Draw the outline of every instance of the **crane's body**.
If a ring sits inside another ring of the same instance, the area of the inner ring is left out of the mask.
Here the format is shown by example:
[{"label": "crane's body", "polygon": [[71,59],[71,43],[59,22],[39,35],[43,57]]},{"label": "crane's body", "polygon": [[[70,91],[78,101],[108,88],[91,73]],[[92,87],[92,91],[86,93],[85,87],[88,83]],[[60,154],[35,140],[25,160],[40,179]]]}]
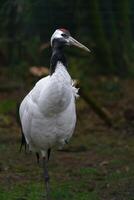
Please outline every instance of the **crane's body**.
[{"label": "crane's body", "polygon": [[21,104],[20,109],[20,116],[23,129],[23,133],[25,134],[26,141],[29,146],[30,150],[37,152],[42,152],[45,156],[48,149],[54,146],[63,146],[71,137],[73,133],[75,127],[76,121],[75,102],[75,98],[77,89],[74,88],[72,80],[64,65],[57,61],[57,65],[55,72],[50,76],[41,79],[24,99]]},{"label": "crane's body", "polygon": [[23,137],[28,145],[30,150],[42,155],[47,196],[47,200],[50,200],[49,191],[49,179],[48,172],[46,164],[46,157],[50,152],[51,148],[55,146],[61,147],[68,142],[72,135],[75,127],[76,121],[75,99],[78,95],[77,94],[78,90],[74,87],[73,82],[67,70],[67,63],[66,59],[64,55],[64,47],[67,46],[74,45],[85,50],[89,52],[90,50],[86,47],[71,37],[70,33],[65,29],[57,29],[54,33],[51,38],[51,44],[53,52],[52,55],[51,60],[50,75],[38,81],[34,87],[24,99],[21,104],[19,112],[20,114],[20,119],[22,127]]}]

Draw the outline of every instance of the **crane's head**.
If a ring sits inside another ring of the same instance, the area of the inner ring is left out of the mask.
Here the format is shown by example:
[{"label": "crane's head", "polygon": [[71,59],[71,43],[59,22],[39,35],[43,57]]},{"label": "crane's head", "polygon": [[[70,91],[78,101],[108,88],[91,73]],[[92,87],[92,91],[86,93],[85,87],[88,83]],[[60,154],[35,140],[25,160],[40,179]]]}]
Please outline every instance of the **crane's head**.
[{"label": "crane's head", "polygon": [[56,45],[60,48],[64,47],[65,46],[71,46],[73,45],[80,48],[85,50],[86,51],[90,52],[90,50],[85,46],[76,40],[72,37],[71,36],[69,31],[65,29],[61,28],[62,29],[57,29],[53,34],[51,38],[51,46],[54,47],[52,46]]}]

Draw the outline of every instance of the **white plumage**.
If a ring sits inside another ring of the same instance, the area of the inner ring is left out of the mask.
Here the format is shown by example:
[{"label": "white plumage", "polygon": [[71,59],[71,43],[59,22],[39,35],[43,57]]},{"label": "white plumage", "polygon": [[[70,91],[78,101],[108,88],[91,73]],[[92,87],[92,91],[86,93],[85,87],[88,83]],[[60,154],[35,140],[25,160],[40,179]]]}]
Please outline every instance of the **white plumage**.
[{"label": "white plumage", "polygon": [[47,150],[55,145],[62,146],[69,140],[73,133],[75,127],[76,121],[75,100],[75,96],[77,96],[77,89],[73,87],[73,82],[69,74],[63,64],[57,61],[57,66],[55,72],[50,76],[45,77],[38,81],[34,87],[30,92],[24,99],[21,104],[20,109],[20,116],[23,130],[28,145],[30,149],[37,152],[40,151],[45,155]]}]

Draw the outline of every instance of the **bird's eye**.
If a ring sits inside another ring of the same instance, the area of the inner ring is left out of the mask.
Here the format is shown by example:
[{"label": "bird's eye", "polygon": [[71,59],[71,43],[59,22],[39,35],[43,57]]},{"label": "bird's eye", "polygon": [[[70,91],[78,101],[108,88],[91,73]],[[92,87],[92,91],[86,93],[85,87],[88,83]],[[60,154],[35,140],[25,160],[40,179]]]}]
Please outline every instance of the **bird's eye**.
[{"label": "bird's eye", "polygon": [[64,33],[62,33],[61,36],[65,37],[69,37]]}]

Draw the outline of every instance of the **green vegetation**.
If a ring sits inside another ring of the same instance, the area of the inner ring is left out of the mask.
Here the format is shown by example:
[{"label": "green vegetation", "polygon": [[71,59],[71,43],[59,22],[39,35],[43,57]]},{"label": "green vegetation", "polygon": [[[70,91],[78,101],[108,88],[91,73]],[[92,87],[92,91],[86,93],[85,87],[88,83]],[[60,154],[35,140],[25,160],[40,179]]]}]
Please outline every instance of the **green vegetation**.
[{"label": "green vegetation", "polygon": [[8,100],[4,100],[0,102],[0,113],[6,114],[7,113],[14,111],[16,107],[16,102],[14,100],[6,99]]},{"label": "green vegetation", "polygon": [[[102,1],[96,0],[83,2],[82,0],[74,1],[69,0],[67,1],[58,0],[57,2],[54,0],[45,1],[41,0],[38,2],[35,0],[31,1],[31,0],[26,1],[22,0],[18,1],[11,1],[7,0],[5,1],[1,1],[0,16],[0,66],[22,66],[24,62],[27,67],[34,65],[42,65],[49,66],[50,53],[50,48],[46,49],[42,52],[40,50],[40,46],[50,40],[50,37],[54,30],[60,27],[64,27],[70,30],[73,35],[88,46],[91,50],[90,58],[83,53],[78,51],[74,48],[70,54],[70,60],[73,72],[80,74],[79,78],[85,78],[85,74],[95,74],[99,73],[104,74],[117,74],[120,76],[134,75],[134,69],[133,48],[134,44],[133,37],[133,3],[128,0],[110,1],[112,0]],[[77,61],[77,54],[81,59],[84,55],[84,59]],[[79,73],[78,71],[79,66]]]}]

